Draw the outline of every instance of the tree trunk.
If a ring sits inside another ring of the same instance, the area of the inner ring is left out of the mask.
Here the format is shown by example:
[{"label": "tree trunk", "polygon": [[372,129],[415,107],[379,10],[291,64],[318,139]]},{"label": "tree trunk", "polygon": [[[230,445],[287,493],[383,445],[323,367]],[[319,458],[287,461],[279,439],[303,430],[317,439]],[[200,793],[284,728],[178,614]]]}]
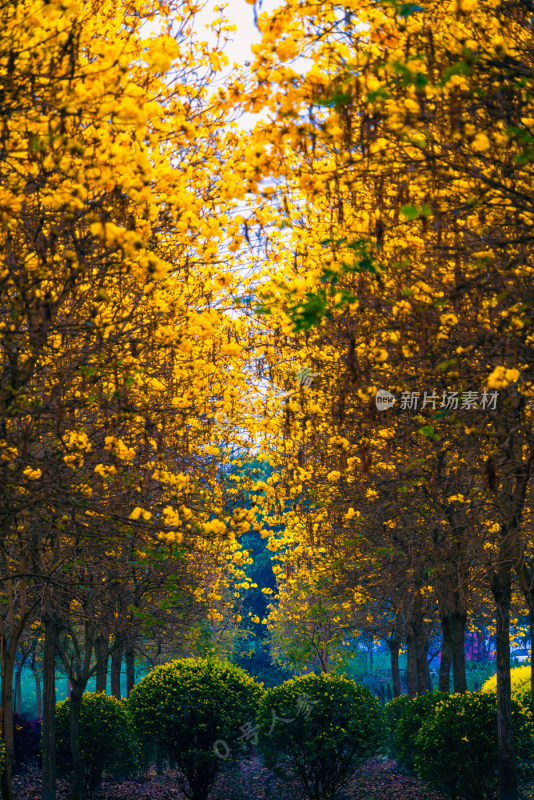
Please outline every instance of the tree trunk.
[{"label": "tree trunk", "polygon": [[16,714],[20,715],[21,711],[21,685],[22,661],[17,667],[15,675],[14,698],[14,710]]},{"label": "tree trunk", "polygon": [[387,641],[390,649],[390,654],[391,668],[393,687],[393,695],[395,698],[401,696],[401,686],[399,664],[399,655],[400,645],[396,638],[393,638]]},{"label": "tree trunk", "polygon": [[69,723],[70,743],[72,763],[72,789],[71,800],[84,800],[86,791],[85,780],[85,765],[81,750],[80,733],[80,715],[84,691],[90,678],[96,671],[96,667],[91,665],[94,647],[95,631],[94,623],[87,617],[84,622],[84,641],[81,647],[75,630],[67,623],[66,628],[74,647],[75,654],[70,656],[63,642],[59,640],[57,646],[63,665],[69,676],[71,685]]},{"label": "tree trunk", "polygon": [[441,622],[443,638],[443,643],[442,645],[438,687],[441,692],[449,693],[450,689],[450,674],[452,662],[452,633],[450,615],[443,613],[441,615]]},{"label": "tree trunk", "polygon": [[417,667],[415,643],[413,633],[409,632],[407,639],[407,674],[408,696],[409,699],[414,699],[417,695]]},{"label": "tree trunk", "polygon": [[416,647],[416,659],[417,681],[417,694],[422,695],[426,693],[428,684],[427,679],[427,673],[428,667],[425,650],[421,647]]},{"label": "tree trunk", "polygon": [[429,673],[428,662],[428,644],[426,639],[422,620],[418,620],[415,632],[414,642],[415,644],[416,669],[417,675],[417,695],[424,695],[428,690],[428,677]]},{"label": "tree trunk", "polygon": [[56,693],[55,682],[55,667],[56,647],[58,632],[57,619],[49,615],[45,615],[44,622],[43,686],[42,751],[42,791],[41,796],[42,800],[56,800],[56,737],[55,714]]},{"label": "tree trunk", "polygon": [[465,638],[466,614],[458,611],[451,614],[452,659],[454,692],[465,693],[467,690],[467,686],[465,664]]},{"label": "tree trunk", "polygon": [[319,662],[321,673],[327,674],[328,672],[328,658],[327,654],[322,653],[324,654],[319,654]]},{"label": "tree trunk", "polygon": [[495,603],[496,613],[497,678],[497,712],[498,734],[499,782],[499,800],[517,800],[518,795],[511,709],[510,645],[509,631],[510,627],[511,581],[511,568],[504,564],[492,578],[491,588]]},{"label": "tree trunk", "polygon": [[39,673],[34,663],[32,666],[32,670],[34,677],[35,682],[36,702],[36,715],[37,719],[40,719],[42,715],[41,687],[41,683]]},{"label": "tree trunk", "polygon": [[83,690],[77,680],[73,680],[70,701],[69,731],[72,762],[72,789],[71,800],[84,800],[84,763],[81,750],[80,733],[80,715]]},{"label": "tree trunk", "polygon": [[111,695],[117,699],[121,699],[121,685],[120,681],[121,673],[121,668],[123,652],[123,647],[121,643],[112,651],[111,668]]},{"label": "tree trunk", "polygon": [[1,780],[3,800],[13,800],[12,780],[14,755],[13,708],[13,687],[16,651],[16,645],[11,641],[8,646],[3,638],[2,658],[1,695],[2,729],[2,734],[6,750],[6,761]]},{"label": "tree trunk", "polygon": [[160,748],[158,744],[156,744],[156,773],[158,777],[162,776],[164,767],[163,759]]},{"label": "tree trunk", "polygon": [[133,643],[129,643],[125,650],[126,670],[126,686],[127,696],[128,698],[135,684],[135,649]]},{"label": "tree trunk", "polygon": [[108,657],[109,642],[110,636],[107,634],[96,636],[94,646],[95,656],[98,663],[96,677],[96,692],[106,692],[107,687]]}]

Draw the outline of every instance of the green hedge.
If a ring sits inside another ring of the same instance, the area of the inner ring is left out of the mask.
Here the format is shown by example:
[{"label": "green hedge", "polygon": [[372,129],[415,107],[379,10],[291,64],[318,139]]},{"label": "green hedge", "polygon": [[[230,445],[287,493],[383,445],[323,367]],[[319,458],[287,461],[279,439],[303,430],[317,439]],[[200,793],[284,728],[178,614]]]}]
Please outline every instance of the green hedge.
[{"label": "green hedge", "polygon": [[416,697],[401,706],[399,718],[394,730],[394,751],[397,759],[408,771],[413,771],[416,752],[416,738],[422,725],[432,714],[437,704],[447,697],[446,693],[436,691]]},{"label": "green hedge", "polygon": [[[498,777],[497,722],[496,697],[492,692],[478,692],[449,695],[435,707],[434,712],[423,724],[416,739],[415,770],[426,783],[439,789],[454,799],[459,796],[468,800],[482,800],[493,795],[497,788]],[[534,752],[530,718],[514,700],[512,711],[516,752],[521,773],[527,771]]]},{"label": "green hedge", "polygon": [[263,689],[247,673],[231,664],[210,658],[190,659],[177,660],[159,667],[142,679],[132,692],[128,701],[130,717],[139,740],[156,744],[167,759],[178,767],[180,788],[192,800],[206,800],[221,767],[229,755],[245,751]]},{"label": "green hedge", "polygon": [[367,688],[341,676],[320,674],[292,679],[268,692],[262,699],[258,715],[259,731],[259,748],[267,767],[285,781],[296,781],[310,800],[330,800],[344,787],[358,766],[366,759],[378,753],[383,746],[385,737],[384,716],[378,700]]},{"label": "green hedge", "polygon": [[[86,794],[90,795],[100,782],[104,771],[121,773],[126,776],[134,773],[136,765],[136,747],[126,709],[125,702],[101,693],[85,693],[82,698],[80,717],[80,739],[82,755],[84,762],[84,781]],[[71,756],[69,730],[70,700],[67,699],[56,704],[56,742],[59,772],[64,774],[71,771]]]},{"label": "green hedge", "polygon": [[384,709],[388,739],[388,747],[389,753],[393,758],[397,759],[397,753],[395,747],[395,729],[401,717],[405,707],[409,701],[407,695],[401,695],[385,704]]}]

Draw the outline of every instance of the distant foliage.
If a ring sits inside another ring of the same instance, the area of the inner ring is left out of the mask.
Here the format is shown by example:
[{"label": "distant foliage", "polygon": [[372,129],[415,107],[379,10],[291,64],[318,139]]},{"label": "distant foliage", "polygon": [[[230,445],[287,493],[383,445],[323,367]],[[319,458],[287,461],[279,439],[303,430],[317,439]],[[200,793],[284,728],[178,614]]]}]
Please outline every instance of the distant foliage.
[{"label": "distant foliage", "polygon": [[180,772],[180,786],[190,800],[206,800],[221,767],[230,755],[245,751],[247,738],[244,733],[253,725],[263,688],[241,669],[231,664],[210,658],[201,659],[185,658],[160,666],[141,680],[132,692],[128,701],[129,711],[139,741],[156,743],[169,761],[177,766]]},{"label": "distant foliage", "polygon": [[[452,798],[461,797],[467,800],[481,800],[493,796],[498,784],[497,717],[496,695],[487,691],[445,696],[422,725],[416,740],[415,768],[418,775],[428,784],[442,791]],[[534,753],[530,717],[524,713],[517,701],[512,701],[512,710],[516,751],[521,771],[525,773]]]},{"label": "distant foliage", "polygon": [[[119,772],[126,776],[135,772],[136,762],[136,747],[124,702],[108,696],[103,693],[84,693],[82,700],[80,719],[80,736],[82,753],[84,761],[84,781],[86,794],[90,795],[99,784],[104,772]],[[65,774],[71,770],[71,757],[69,731],[70,700],[67,699],[56,704],[57,746],[58,772]]]},{"label": "distant foliage", "polygon": [[[527,712],[530,704],[531,684],[531,666],[528,665],[515,668],[511,670],[511,686],[512,696],[522,707]],[[481,691],[485,693],[491,692],[496,694],[497,679],[496,674],[484,682]]]},{"label": "distant foliage", "polygon": [[467,687],[469,691],[477,691],[483,688],[484,683],[487,679],[495,674],[495,662],[486,662],[466,661],[466,671]]},{"label": "distant foliage", "polygon": [[268,692],[262,700],[258,716],[259,728],[259,744],[266,766],[285,781],[298,781],[309,800],[322,800],[333,797],[345,786],[359,765],[367,758],[377,754],[383,746],[385,735],[384,716],[378,700],[368,689],[344,677],[328,674],[312,674],[290,680]]}]

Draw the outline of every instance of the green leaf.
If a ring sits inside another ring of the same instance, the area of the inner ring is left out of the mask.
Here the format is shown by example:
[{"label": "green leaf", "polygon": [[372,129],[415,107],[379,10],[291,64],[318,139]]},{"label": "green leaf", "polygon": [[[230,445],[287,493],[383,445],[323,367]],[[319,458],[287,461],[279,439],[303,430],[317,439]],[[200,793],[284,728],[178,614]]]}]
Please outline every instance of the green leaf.
[{"label": "green leaf", "polygon": [[288,313],[296,332],[305,331],[310,330],[314,325],[318,324],[325,315],[327,310],[327,300],[324,292],[317,293],[307,292],[304,299],[294,306],[289,309]]},{"label": "green leaf", "polygon": [[415,3],[403,3],[399,9],[399,15],[405,19],[414,14],[423,11],[423,7]]},{"label": "green leaf", "polygon": [[271,307],[265,304],[261,305],[261,304],[255,306],[254,310],[256,314],[268,315],[272,313],[272,311]]},{"label": "green leaf", "polygon": [[326,98],[322,98],[315,101],[316,104],[321,106],[326,107],[338,106],[347,104],[350,100],[350,94],[346,93],[338,93]]},{"label": "green leaf", "polygon": [[369,92],[367,96],[367,100],[371,103],[381,99],[384,100],[388,99],[390,96],[390,94],[385,87],[380,87],[373,91]]},{"label": "green leaf", "polygon": [[417,219],[422,216],[427,217],[431,215],[432,211],[431,206],[424,204],[420,207],[412,205],[406,205],[402,207],[400,213],[408,219],[413,220]]},{"label": "green leaf", "polygon": [[418,208],[412,205],[406,205],[401,208],[400,213],[404,216],[409,220],[414,220],[418,218],[420,214]]},{"label": "green leaf", "polygon": [[443,76],[438,85],[445,86],[449,82],[450,78],[456,75],[462,75],[467,76],[471,74],[471,69],[468,64],[464,60],[452,65],[445,70]]},{"label": "green leaf", "polygon": [[440,441],[440,437],[435,433],[433,425],[427,425],[420,428],[419,431],[422,435],[436,441]]}]

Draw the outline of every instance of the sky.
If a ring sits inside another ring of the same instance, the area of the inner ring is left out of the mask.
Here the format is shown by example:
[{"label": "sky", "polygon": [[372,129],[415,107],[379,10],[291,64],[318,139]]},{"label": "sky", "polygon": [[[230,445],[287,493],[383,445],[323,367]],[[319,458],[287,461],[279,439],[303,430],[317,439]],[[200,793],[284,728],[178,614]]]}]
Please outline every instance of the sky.
[{"label": "sky", "polygon": [[[229,43],[225,51],[230,61],[230,66],[235,62],[242,64],[248,60],[252,60],[251,45],[259,43],[261,35],[254,23],[254,8],[244,0],[229,0],[225,3],[221,0],[209,0],[204,9],[197,17],[196,28],[198,32],[199,39],[210,41],[209,31],[203,26],[208,22],[213,19],[215,15],[213,9],[217,5],[226,5],[225,14],[231,23],[236,24],[237,30],[233,35],[234,42]],[[257,13],[270,12],[280,4],[280,0],[263,0],[261,8]]]}]

